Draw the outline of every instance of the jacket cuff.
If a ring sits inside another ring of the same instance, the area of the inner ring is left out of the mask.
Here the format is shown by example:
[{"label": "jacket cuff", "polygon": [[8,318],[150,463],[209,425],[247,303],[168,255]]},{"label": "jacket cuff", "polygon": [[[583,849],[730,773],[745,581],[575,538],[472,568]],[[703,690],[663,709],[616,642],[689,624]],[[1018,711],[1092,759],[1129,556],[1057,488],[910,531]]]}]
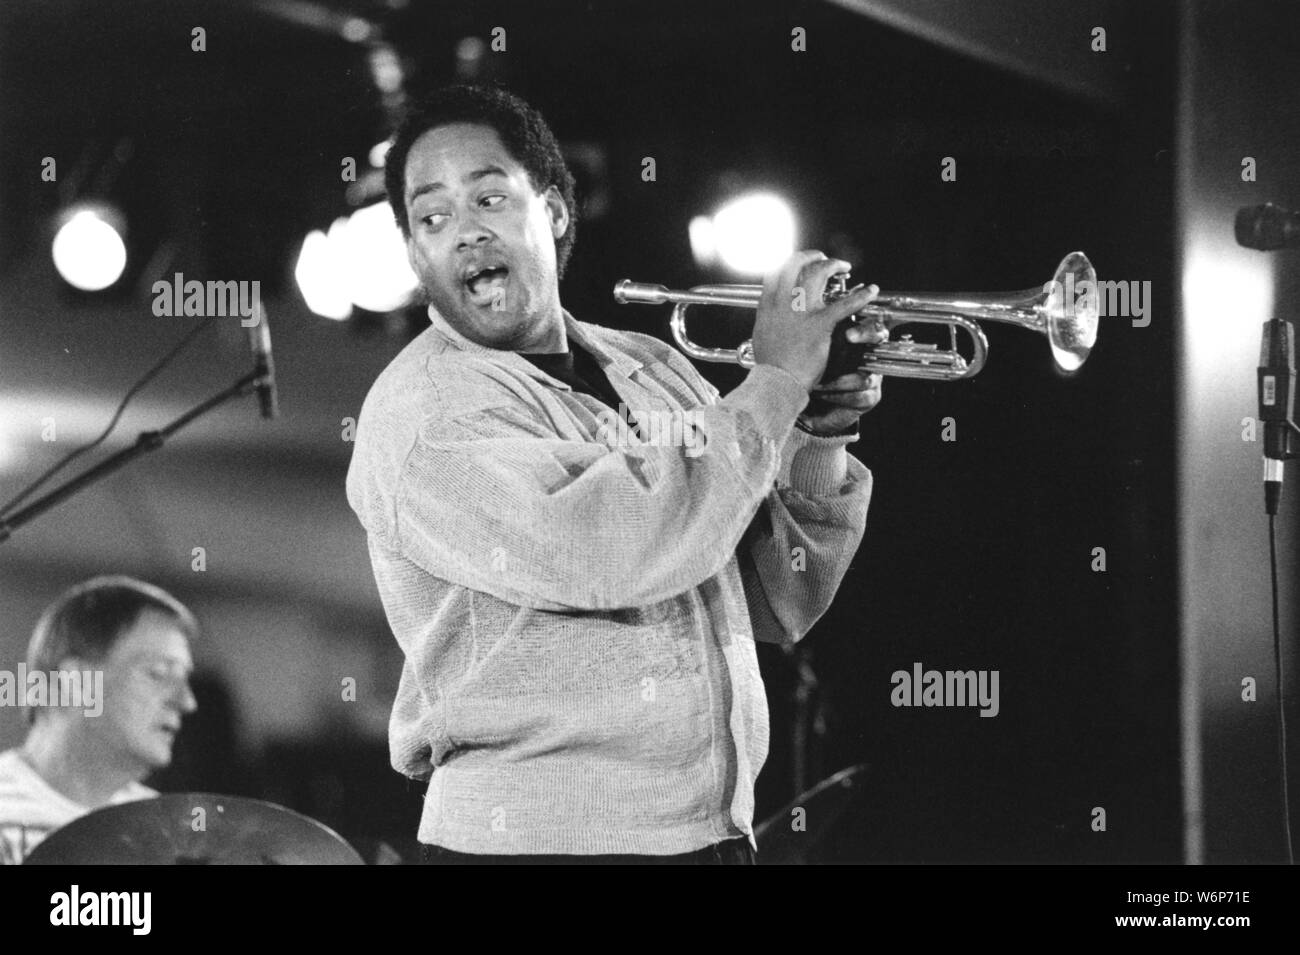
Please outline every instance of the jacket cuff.
[{"label": "jacket cuff", "polygon": [[815,436],[796,428],[790,433],[782,449],[778,482],[811,497],[832,495],[840,489],[847,479],[848,465],[847,445],[858,438],[857,434],[834,436]]}]

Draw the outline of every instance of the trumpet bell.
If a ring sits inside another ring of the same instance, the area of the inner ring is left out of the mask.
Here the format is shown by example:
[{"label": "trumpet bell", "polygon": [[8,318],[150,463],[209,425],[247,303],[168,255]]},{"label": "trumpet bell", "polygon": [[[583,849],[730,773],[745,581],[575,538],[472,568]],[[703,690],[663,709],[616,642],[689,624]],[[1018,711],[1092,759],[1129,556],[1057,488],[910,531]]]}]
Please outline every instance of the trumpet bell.
[{"label": "trumpet bell", "polygon": [[1082,252],[1072,252],[1063,259],[1047,289],[1043,310],[1045,314],[1047,335],[1056,365],[1063,371],[1070,373],[1077,371],[1087,359],[1096,342],[1099,320],[1099,297],[1097,293],[1095,269]]}]

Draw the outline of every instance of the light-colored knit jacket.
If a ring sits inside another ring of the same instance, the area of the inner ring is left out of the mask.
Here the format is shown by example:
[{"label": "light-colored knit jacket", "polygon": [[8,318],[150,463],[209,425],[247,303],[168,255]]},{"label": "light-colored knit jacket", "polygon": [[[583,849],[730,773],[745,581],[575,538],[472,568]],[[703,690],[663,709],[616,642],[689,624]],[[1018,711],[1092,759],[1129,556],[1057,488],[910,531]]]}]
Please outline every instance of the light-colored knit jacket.
[{"label": "light-colored knit jacket", "polygon": [[392,765],[407,776],[429,780],[419,841],[471,853],[674,854],[752,832],[754,782],[768,752],[768,712],[753,639],[788,643],[800,639],[827,609],[864,532],[872,475],[844,449],[850,438],[813,437],[793,427],[809,395],[796,378],[776,366],[759,365],[724,399],[675,349],[652,337],[564,319],[569,340],[593,354],[635,417],[693,410],[694,446],[642,443],[625,429],[611,427],[607,406],[545,373],[517,353],[486,348],[463,337],[431,309],[432,326],[406,347],[377,379],[362,409],[347,484],[348,500],[365,527],[378,591],[406,661],[389,727]]}]

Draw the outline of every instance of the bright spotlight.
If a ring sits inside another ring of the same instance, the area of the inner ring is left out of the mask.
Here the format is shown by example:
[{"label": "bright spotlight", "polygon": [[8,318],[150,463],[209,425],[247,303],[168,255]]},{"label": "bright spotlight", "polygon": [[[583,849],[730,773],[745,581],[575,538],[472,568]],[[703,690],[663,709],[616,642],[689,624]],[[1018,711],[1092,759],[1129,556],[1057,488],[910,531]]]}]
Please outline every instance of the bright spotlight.
[{"label": "bright spotlight", "polygon": [[727,267],[742,274],[759,275],[781,265],[795,249],[796,231],[794,215],[788,204],[775,195],[759,193],[740,197],[724,205],[713,218],[713,238],[718,256]]},{"label": "bright spotlight", "polygon": [[353,305],[377,313],[389,312],[408,304],[419,284],[407,261],[405,243],[386,203],[378,203],[358,210],[349,217],[336,219],[326,234],[316,229],[305,238],[295,268],[295,278],[305,301],[313,312],[324,317],[341,320],[350,317]]},{"label": "bright spotlight", "polygon": [[[351,301],[360,308],[379,313],[391,311],[405,305],[418,287],[418,282],[407,261],[405,242],[387,203],[378,203],[358,210],[351,216],[337,238],[341,245],[342,262],[346,263],[347,294]],[[336,242],[336,229],[331,229],[329,242]]]},{"label": "bright spotlight", "polygon": [[689,238],[693,256],[698,266],[703,267],[711,266],[716,262],[718,253],[713,219],[706,216],[695,216],[689,224]]},{"label": "bright spotlight", "polygon": [[58,272],[69,285],[84,291],[99,291],[109,287],[121,277],[126,265],[126,248],[120,232],[109,220],[112,214],[94,207],[82,207],[71,213],[59,229],[52,244],[52,257]]},{"label": "bright spotlight", "polygon": [[323,231],[315,230],[306,236],[294,272],[297,283],[305,301],[312,312],[323,317],[339,320],[347,319],[352,314],[352,306],[343,276],[346,263],[340,260],[341,247],[338,242],[332,243]]}]

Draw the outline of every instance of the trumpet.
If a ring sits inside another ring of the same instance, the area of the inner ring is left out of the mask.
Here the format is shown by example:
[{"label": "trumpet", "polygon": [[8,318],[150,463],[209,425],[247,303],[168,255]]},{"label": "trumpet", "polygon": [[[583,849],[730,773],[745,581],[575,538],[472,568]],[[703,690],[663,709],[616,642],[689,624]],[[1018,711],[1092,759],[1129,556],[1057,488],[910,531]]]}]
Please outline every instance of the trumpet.
[{"label": "trumpet", "polygon": [[[1012,324],[1047,336],[1056,366],[1067,373],[1080,369],[1096,341],[1099,314],[1095,270],[1084,253],[1075,251],[1064,257],[1051,280],[1040,287],[1005,293],[950,293],[882,292],[872,302],[837,325],[835,343],[823,382],[853,370],[892,376],[951,381],[973,377],[984,367],[989,343],[977,321],[994,321]],[[701,346],[687,336],[686,312],[692,306],[707,305],[757,309],[762,288],[756,285],[705,285],[677,292],[663,286],[623,280],[614,287],[614,299],[620,304],[675,304],[670,323],[673,337],[684,353],[697,360],[738,364],[748,368],[755,364],[751,339],[733,349]],[[911,322],[949,325],[950,348],[914,342],[909,334],[871,346],[851,343],[843,334],[851,324],[866,322],[886,331]],[[828,304],[849,294],[847,273],[832,277],[822,299]],[[957,329],[965,332],[973,344],[969,360],[957,350]]]}]

